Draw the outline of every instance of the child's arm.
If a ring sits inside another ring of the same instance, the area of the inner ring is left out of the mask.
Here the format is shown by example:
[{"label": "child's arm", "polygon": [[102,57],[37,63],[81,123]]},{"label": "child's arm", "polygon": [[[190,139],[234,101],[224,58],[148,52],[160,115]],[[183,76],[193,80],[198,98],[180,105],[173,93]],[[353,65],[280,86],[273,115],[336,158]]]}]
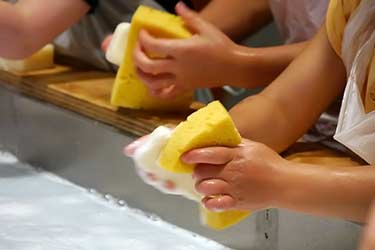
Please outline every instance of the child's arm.
[{"label": "child's arm", "polygon": [[211,210],[226,210],[230,209],[243,210],[256,210],[268,208],[282,208],[315,215],[341,218],[364,222],[368,213],[370,204],[375,194],[375,166],[352,166],[304,164],[285,160],[263,144],[245,140],[237,148],[216,147],[197,149],[187,153],[181,158],[185,163],[198,164],[193,175],[196,182],[196,190],[205,196],[203,200],[204,205]]},{"label": "child's arm", "polygon": [[238,41],[245,38],[265,25],[272,20],[272,14],[269,5],[268,0],[230,0],[232,1],[224,0],[211,0],[199,14],[202,18],[214,25],[232,39]]},{"label": "child's arm", "polygon": [[89,6],[84,0],[66,0],[62,1],[40,0],[19,0],[16,4],[11,4],[0,1],[0,56],[12,59],[18,59],[26,57],[30,55],[48,43],[52,42],[54,38],[80,19],[89,10]]},{"label": "child's arm", "polygon": [[331,47],[326,34],[324,26],[305,51],[267,88],[259,95],[250,97],[246,99],[231,110],[231,114],[242,136],[257,141],[261,142],[280,152],[284,150],[293,143],[309,129],[321,114],[329,105],[333,101],[342,93],[346,83],[346,73],[345,68],[341,60],[335,53]]},{"label": "child's arm", "polygon": [[[349,219],[359,221],[365,221],[369,206],[375,194],[375,166],[350,167],[337,165],[329,166],[297,163],[283,159],[277,154],[261,143],[244,140],[243,144],[235,148],[216,147],[197,149],[185,154],[182,159],[187,163],[198,164],[194,174],[197,190],[207,197],[202,200],[206,207],[213,210],[218,209],[262,209],[270,207],[284,208],[311,214]],[[249,99],[236,107],[232,111],[232,115],[243,136],[265,143],[280,152],[291,144],[309,128],[320,114],[343,90],[346,81],[344,64],[331,48],[324,27],[319,33],[307,49],[293,62],[291,66],[260,95]]]},{"label": "child's arm", "polygon": [[[139,48],[134,54],[134,61],[140,72],[139,76],[151,90],[167,88],[173,85],[172,91],[165,95],[159,97],[172,97],[181,92],[203,87],[215,87],[227,85],[250,88],[265,86],[275,79],[306,46],[309,42],[305,42],[284,46],[279,46],[264,48],[250,48],[237,45],[212,24],[206,21],[196,13],[188,9],[182,4],[177,4],[176,11],[184,20],[186,25],[195,35],[188,39],[158,39],[143,31],[139,37]],[[145,51],[151,51],[156,54],[167,55],[166,59],[156,59],[148,58]],[[228,19],[228,27],[222,26],[227,20],[224,17],[221,23],[215,22],[223,30],[238,24]],[[157,93],[165,93],[163,90]],[[240,24],[246,27],[247,24]]]}]

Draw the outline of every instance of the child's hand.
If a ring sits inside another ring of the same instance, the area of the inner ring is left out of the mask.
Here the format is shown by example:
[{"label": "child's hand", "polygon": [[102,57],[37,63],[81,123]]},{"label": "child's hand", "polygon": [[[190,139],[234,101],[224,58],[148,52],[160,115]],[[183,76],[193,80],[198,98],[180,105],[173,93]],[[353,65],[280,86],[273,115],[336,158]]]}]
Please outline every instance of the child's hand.
[{"label": "child's hand", "polygon": [[[208,87],[219,86],[228,81],[228,76],[233,74],[229,70],[237,62],[233,59],[236,46],[231,40],[215,27],[199,17],[198,14],[189,9],[184,4],[180,3],[176,6],[176,11],[183,19],[186,25],[194,34],[190,39],[159,39],[152,36],[146,31],[142,30],[139,35],[139,41],[134,52],[134,60],[137,67],[139,76],[149,88],[152,95],[162,98],[170,98],[182,92],[200,87]],[[148,52],[165,57],[164,59],[153,59],[148,57],[145,52]]]},{"label": "child's hand", "polygon": [[102,51],[106,53],[112,40],[113,34],[109,35],[103,40],[103,41],[101,45],[101,47]]},{"label": "child's hand", "polygon": [[123,151],[124,154],[129,157],[133,157],[134,154],[136,150],[140,147],[147,141],[148,135],[144,135],[146,136],[141,137],[125,147]]},{"label": "child's hand", "polygon": [[[165,189],[171,192],[175,189],[176,185],[173,181],[168,179],[164,179],[156,174],[151,172],[147,172],[142,169],[137,167],[137,171],[140,177],[147,183],[155,187],[160,187]],[[129,157],[133,157],[136,150],[144,144],[147,140],[149,136],[147,135],[138,139],[125,147],[123,151],[125,155]]]},{"label": "child's hand", "polygon": [[232,209],[247,210],[256,210],[276,206],[278,194],[282,191],[282,186],[279,182],[283,167],[286,161],[275,152],[264,145],[259,143],[244,140],[242,144],[235,148],[219,147],[211,147],[193,150],[182,156],[182,160],[186,163],[191,164],[198,164],[196,168],[193,176],[196,182],[196,187],[197,191],[205,196],[202,202],[206,208],[215,211],[219,211]]}]

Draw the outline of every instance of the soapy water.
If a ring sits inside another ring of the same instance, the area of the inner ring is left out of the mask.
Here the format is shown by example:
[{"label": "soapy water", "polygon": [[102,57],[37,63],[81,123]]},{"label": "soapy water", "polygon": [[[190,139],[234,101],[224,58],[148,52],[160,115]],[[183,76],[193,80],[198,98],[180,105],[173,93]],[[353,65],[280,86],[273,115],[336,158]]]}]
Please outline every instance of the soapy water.
[{"label": "soapy water", "polygon": [[147,214],[139,210],[128,207],[126,201],[117,199],[108,194],[101,194],[93,189],[85,189],[75,185],[53,174],[33,168],[18,161],[16,157],[6,152],[0,152],[0,249],[9,250],[104,250],[158,250],[162,249],[181,250],[228,250],[230,249],[217,243],[167,223],[156,216]]}]

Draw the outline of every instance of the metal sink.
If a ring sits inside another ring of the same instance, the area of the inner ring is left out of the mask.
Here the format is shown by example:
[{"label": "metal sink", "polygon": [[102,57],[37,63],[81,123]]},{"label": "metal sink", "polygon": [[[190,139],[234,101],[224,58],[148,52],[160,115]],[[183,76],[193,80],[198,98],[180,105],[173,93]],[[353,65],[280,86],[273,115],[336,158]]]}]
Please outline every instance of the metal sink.
[{"label": "metal sink", "polygon": [[234,249],[243,250],[257,249],[262,250],[349,250],[357,248],[361,227],[350,222],[339,220],[318,218],[286,211],[274,209],[255,213],[248,219],[227,230],[218,232],[210,230],[199,224],[197,204],[179,197],[162,194],[142,182],[135,173],[132,160],[122,155],[122,147],[135,139],[132,135],[119,131],[111,127],[55,106],[20,95],[10,88],[0,85],[0,148],[10,151],[18,156],[22,160],[34,166],[41,167],[83,187],[95,189],[104,194],[110,194],[115,197],[125,200],[129,206],[156,214],[166,221],[216,241]]}]

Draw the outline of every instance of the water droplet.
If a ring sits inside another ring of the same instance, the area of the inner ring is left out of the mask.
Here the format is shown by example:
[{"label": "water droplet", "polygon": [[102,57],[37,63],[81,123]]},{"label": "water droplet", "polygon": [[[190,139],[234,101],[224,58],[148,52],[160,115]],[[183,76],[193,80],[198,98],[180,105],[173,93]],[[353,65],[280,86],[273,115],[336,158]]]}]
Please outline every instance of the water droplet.
[{"label": "water droplet", "polygon": [[121,206],[126,206],[126,202],[123,200],[118,200],[118,205]]},{"label": "water droplet", "polygon": [[93,195],[98,195],[98,192],[94,189],[88,189],[88,192]]}]

